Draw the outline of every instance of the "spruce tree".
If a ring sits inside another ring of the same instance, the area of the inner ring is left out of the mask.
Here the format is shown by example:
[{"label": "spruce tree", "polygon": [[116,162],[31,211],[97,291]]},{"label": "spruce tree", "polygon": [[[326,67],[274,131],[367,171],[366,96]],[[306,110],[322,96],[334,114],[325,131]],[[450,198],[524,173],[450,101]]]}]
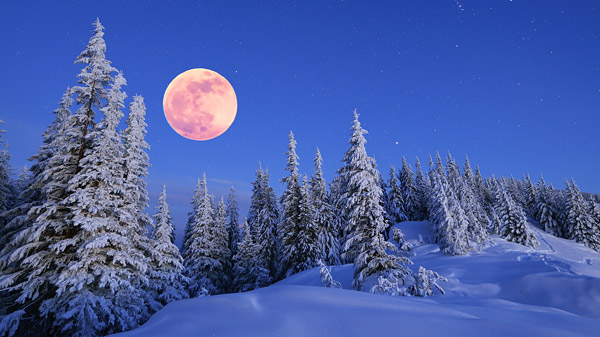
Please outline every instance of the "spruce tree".
[{"label": "spruce tree", "polygon": [[227,229],[229,237],[229,246],[232,256],[237,252],[237,246],[240,240],[239,215],[239,209],[236,196],[234,187],[232,185],[227,201],[227,205],[226,210],[228,221],[227,225]]},{"label": "spruce tree", "polygon": [[402,158],[402,167],[399,174],[399,178],[400,188],[402,192],[402,198],[404,203],[403,208],[404,212],[408,218],[408,220],[419,220],[420,216],[420,212],[421,206],[418,199],[417,192],[417,188],[415,183],[413,171],[407,162],[404,156]]},{"label": "spruce tree", "polygon": [[[7,131],[0,129],[0,214],[6,211],[12,206],[10,202],[11,197],[10,180],[10,163],[9,165],[10,156],[8,151],[7,146],[2,138],[2,134]],[[0,217],[0,234],[5,224],[5,216]],[[0,124],[4,124],[4,121],[0,120]]]},{"label": "spruce tree", "polygon": [[185,288],[186,280],[183,274],[184,268],[183,263],[183,259],[177,247],[174,243],[175,238],[174,229],[168,204],[166,200],[166,186],[163,184],[163,189],[159,197],[157,207],[156,205],[157,213],[154,215],[155,223],[154,231],[152,233],[152,265],[150,277],[150,288],[157,301],[163,306],[171,302],[187,298],[188,294]]},{"label": "spruce tree", "polygon": [[541,228],[548,233],[559,237],[563,237],[562,227],[559,222],[559,213],[554,204],[551,192],[545,182],[541,173],[537,188],[538,192],[536,196],[536,209],[535,211],[536,219],[539,223]]},{"label": "spruce tree", "polygon": [[388,184],[388,198],[385,209],[393,225],[408,220],[404,210],[404,201],[402,196],[402,192],[397,180],[396,176],[396,172],[394,166],[390,165],[389,177]]},{"label": "spruce tree", "polygon": [[317,147],[314,163],[315,172],[310,180],[310,196],[314,211],[312,218],[318,229],[318,251],[320,259],[329,265],[337,265],[341,263],[340,258],[340,234],[339,222],[335,215],[335,211],[328,196],[326,182],[323,176],[322,169],[322,158],[319,150]]},{"label": "spruce tree", "polygon": [[416,175],[415,180],[417,194],[417,198],[419,206],[418,214],[416,220],[424,220],[428,218],[427,209],[427,205],[429,196],[430,188],[431,190],[430,182],[427,177],[423,173],[419,159],[420,158],[416,157],[415,170],[416,170],[415,175]]},{"label": "spruce tree", "polygon": [[400,282],[410,273],[406,265],[411,261],[407,258],[388,254],[387,250],[394,250],[395,246],[384,239],[383,232],[387,226],[384,215],[385,211],[381,204],[381,191],[378,180],[379,176],[377,172],[374,160],[368,156],[365,148],[366,140],[363,135],[368,132],[361,127],[356,110],[354,110],[354,119],[351,130],[352,134],[349,142],[350,146],[344,157],[344,167],[338,171],[342,176],[343,181],[349,182],[343,189],[344,213],[347,217],[346,236],[343,256],[345,260],[354,262],[355,268],[353,285],[357,290],[361,289],[367,278],[381,276]]},{"label": "spruce tree", "polygon": [[[257,258],[261,267],[269,270],[271,279],[276,279],[279,269],[278,262],[278,258],[280,247],[277,230],[277,226],[280,221],[280,213],[274,190],[269,184],[269,180],[270,176],[268,171],[264,171],[259,182],[262,199],[261,206],[256,217],[254,225],[255,233],[254,238],[257,245]],[[264,286],[268,284],[260,284],[260,286]]]},{"label": "spruce tree", "polygon": [[527,219],[524,211],[513,199],[507,191],[504,183],[500,183],[496,191],[496,211],[500,221],[500,236],[510,241],[526,246],[534,248],[538,247],[538,242],[535,236],[528,230],[527,223]]},{"label": "spruce tree", "polygon": [[282,218],[277,230],[281,244],[281,253],[280,276],[288,275],[290,270],[294,267],[295,244],[297,236],[300,231],[300,205],[301,201],[300,184],[300,176],[298,172],[298,157],[295,151],[296,143],[293,133],[290,130],[287,156],[287,162],[285,170],[289,172],[288,176],[283,178],[282,182],[286,184],[286,187],[281,198],[282,212]]},{"label": "spruce tree", "polygon": [[588,202],[584,199],[582,194],[572,178],[570,183],[566,180],[567,190],[567,196],[565,213],[566,213],[566,232],[568,239],[573,239],[596,251],[600,251],[600,229],[592,216],[592,209],[590,209]]},{"label": "spruce tree", "polygon": [[213,209],[212,196],[208,194],[205,174],[203,174],[199,189],[198,207],[194,213],[193,221],[190,227],[187,248],[184,254],[185,275],[190,279],[189,287],[190,297],[197,297],[207,293],[212,295],[224,292],[228,286],[227,274],[229,270],[230,253],[226,228],[226,216],[224,203],[220,202],[215,215]]},{"label": "spruce tree", "polygon": [[238,249],[233,258],[233,284],[232,288],[237,292],[242,292],[252,290],[271,283],[270,271],[266,268],[262,266],[258,258],[258,246],[253,240],[247,220],[245,220],[242,230],[241,240],[238,245]]}]

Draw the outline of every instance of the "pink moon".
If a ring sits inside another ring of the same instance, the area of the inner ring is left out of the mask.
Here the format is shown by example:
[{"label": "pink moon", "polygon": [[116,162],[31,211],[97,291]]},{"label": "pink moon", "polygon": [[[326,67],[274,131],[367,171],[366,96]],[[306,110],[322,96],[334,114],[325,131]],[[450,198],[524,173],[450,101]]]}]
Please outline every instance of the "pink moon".
[{"label": "pink moon", "polygon": [[177,133],[186,138],[201,141],[213,139],[224,133],[232,125],[237,113],[237,99],[232,85],[222,76],[216,72],[208,69],[197,68],[186,71],[174,78],[166,89],[163,100],[163,105],[165,116],[169,124]]}]

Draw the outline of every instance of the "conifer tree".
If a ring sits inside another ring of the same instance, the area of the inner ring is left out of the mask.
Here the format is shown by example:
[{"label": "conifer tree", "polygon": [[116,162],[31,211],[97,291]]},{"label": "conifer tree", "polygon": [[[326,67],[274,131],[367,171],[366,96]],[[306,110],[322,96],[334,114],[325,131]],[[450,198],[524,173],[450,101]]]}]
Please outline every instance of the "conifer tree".
[{"label": "conifer tree", "polygon": [[520,192],[523,196],[523,200],[524,204],[523,207],[527,215],[533,218],[536,218],[535,210],[537,195],[537,190],[535,186],[532,182],[529,174],[526,174],[523,179],[523,184],[522,182],[523,190]]},{"label": "conifer tree", "polygon": [[563,237],[562,227],[558,221],[559,213],[554,204],[552,199],[552,195],[544,180],[542,175],[540,173],[540,177],[537,188],[538,192],[536,196],[536,212],[535,210],[536,219],[539,223],[541,228],[548,233],[559,237]]},{"label": "conifer tree", "polygon": [[400,188],[402,192],[402,198],[404,203],[403,208],[404,212],[410,221],[417,220],[420,216],[419,211],[420,213],[421,206],[419,203],[417,193],[417,188],[415,183],[414,176],[413,172],[409,164],[408,165],[404,156],[402,158],[402,167],[399,174],[399,178]]},{"label": "conifer tree", "polygon": [[504,183],[500,183],[496,191],[496,199],[497,197],[496,211],[500,220],[500,236],[510,241],[526,246],[534,248],[538,247],[538,242],[535,236],[529,232],[527,225],[527,219],[524,210],[518,205],[516,203],[506,190]]},{"label": "conifer tree", "polygon": [[157,207],[156,205],[157,212],[154,217],[156,223],[154,231],[152,233],[152,260],[153,268],[151,268],[150,281],[150,287],[156,300],[163,306],[171,302],[183,299],[189,297],[185,288],[186,280],[183,274],[184,268],[183,263],[183,259],[177,247],[174,243],[175,238],[173,225],[169,208],[166,199],[166,186],[163,184],[163,189],[159,197]]},{"label": "conifer tree", "polygon": [[207,292],[212,295],[224,292],[228,284],[227,276],[230,258],[230,251],[228,247],[228,235],[226,229],[226,216],[224,203],[220,202],[216,214],[213,214],[212,196],[208,194],[205,174],[204,173],[199,187],[198,208],[194,213],[194,218],[189,231],[188,245],[184,255],[185,274],[190,280],[189,287],[190,297],[202,296]]},{"label": "conifer tree", "polygon": [[429,180],[423,173],[420,162],[419,157],[416,157],[415,170],[416,170],[415,175],[416,175],[415,180],[417,194],[417,198],[419,206],[418,216],[416,220],[424,220],[428,218],[427,210],[427,206],[428,202],[429,194],[431,188]]},{"label": "conifer tree", "polygon": [[390,220],[394,224],[409,220],[404,211],[404,201],[402,196],[402,192],[397,180],[395,168],[391,164],[390,168],[388,184],[388,198],[387,203],[385,208]]},{"label": "conifer tree", "polygon": [[566,212],[566,222],[565,220],[567,238],[572,239],[582,243],[588,247],[597,251],[600,251],[600,228],[594,220],[591,213],[593,209],[590,209],[588,202],[584,199],[582,194],[572,178],[569,186],[569,181],[566,181],[567,189],[567,196],[565,214]]},{"label": "conifer tree", "polygon": [[228,197],[226,210],[228,221],[227,225],[227,229],[229,237],[229,241],[230,249],[232,256],[237,252],[237,246],[240,240],[239,227],[239,209],[236,196],[234,187],[232,186]]},{"label": "conifer tree", "polygon": [[341,263],[340,258],[340,241],[339,232],[340,234],[339,222],[336,218],[334,209],[330,202],[330,199],[327,192],[327,186],[322,171],[322,158],[319,150],[317,147],[314,163],[315,171],[310,181],[310,196],[314,212],[312,218],[318,229],[318,248],[319,258],[329,265],[336,265]]},{"label": "conifer tree", "polygon": [[238,246],[238,249],[233,258],[233,287],[234,291],[241,292],[252,290],[271,283],[270,271],[262,266],[258,258],[258,248],[252,237],[247,220],[245,220],[242,231],[241,240]]},{"label": "conifer tree", "polygon": [[370,277],[383,276],[400,283],[410,273],[406,266],[411,261],[407,258],[388,254],[387,250],[394,250],[395,246],[384,239],[383,232],[387,226],[384,215],[385,211],[381,204],[381,191],[378,180],[379,176],[377,172],[374,160],[368,156],[365,148],[366,140],[363,135],[368,132],[361,127],[356,110],[354,110],[354,119],[351,130],[352,134],[349,142],[350,146],[344,157],[344,167],[338,171],[343,175],[342,179],[348,183],[343,190],[344,209],[343,211],[347,218],[346,237],[344,248],[344,259],[355,263],[355,269],[353,285],[357,290],[361,289],[364,282]]},{"label": "conifer tree", "polygon": [[290,130],[287,156],[287,162],[285,170],[289,172],[288,176],[283,178],[282,182],[286,184],[286,187],[281,198],[282,212],[282,218],[277,230],[281,244],[281,256],[280,271],[282,276],[287,274],[290,269],[294,268],[294,261],[292,261],[295,253],[295,241],[300,230],[300,205],[301,201],[300,184],[300,176],[298,172],[298,157],[295,150],[296,144],[293,133]]},{"label": "conifer tree", "polygon": [[[9,179],[10,175],[10,163],[9,165],[10,156],[7,147],[2,138],[2,134],[7,131],[0,129],[0,148],[0,158],[0,214],[8,210],[10,207],[11,192]],[[0,217],[0,234],[5,224],[5,217]],[[4,124],[4,121],[0,120],[0,124]]]}]

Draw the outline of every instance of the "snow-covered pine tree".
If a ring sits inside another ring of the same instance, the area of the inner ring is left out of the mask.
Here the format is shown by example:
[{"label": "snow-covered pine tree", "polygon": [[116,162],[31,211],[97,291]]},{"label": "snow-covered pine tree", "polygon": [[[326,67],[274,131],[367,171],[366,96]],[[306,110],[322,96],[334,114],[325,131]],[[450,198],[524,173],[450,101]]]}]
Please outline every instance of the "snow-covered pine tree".
[{"label": "snow-covered pine tree", "polygon": [[534,248],[538,246],[537,238],[528,230],[527,223],[527,219],[524,210],[517,204],[506,190],[505,182],[497,185],[496,196],[496,212],[500,221],[500,236],[510,241],[526,246]]},{"label": "snow-covered pine tree", "polygon": [[414,275],[415,281],[409,288],[411,295],[420,297],[429,296],[433,294],[433,288],[437,289],[441,294],[445,294],[445,291],[437,283],[437,281],[447,281],[447,279],[439,275],[438,273],[431,270],[428,270],[421,266],[420,266],[417,274]]},{"label": "snow-covered pine tree", "polygon": [[414,175],[412,169],[403,155],[402,160],[402,167],[399,173],[399,182],[400,188],[402,192],[403,210],[408,219],[412,221],[419,220],[421,206],[418,199],[417,192],[417,188],[415,182]]},{"label": "snow-covered pine tree", "polygon": [[[470,185],[466,179],[465,175],[461,175],[458,165],[448,151],[447,168],[447,173],[449,185],[452,194],[456,195],[457,201],[461,204],[456,215],[462,218],[462,212],[466,218],[467,232],[472,249],[481,249],[489,240],[489,235],[488,231],[489,223],[489,219],[485,211],[474,194]],[[468,172],[466,176],[470,176]]]},{"label": "snow-covered pine tree", "polygon": [[228,241],[228,234],[226,230],[226,216],[224,203],[220,202],[215,215],[213,212],[212,196],[208,194],[205,174],[203,174],[200,184],[197,210],[194,213],[194,218],[189,231],[188,246],[184,254],[185,275],[189,278],[189,290],[191,298],[204,295],[206,291],[211,295],[224,292],[228,285],[227,275],[229,266],[230,256]]},{"label": "snow-covered pine tree", "polygon": [[523,207],[526,215],[532,218],[536,218],[536,212],[537,188],[532,182],[528,173],[523,178],[521,195],[523,195],[523,201],[524,203]]},{"label": "snow-covered pine tree", "polygon": [[541,228],[548,233],[563,238],[562,227],[558,221],[559,214],[554,205],[551,193],[546,184],[542,175],[541,174],[538,182],[536,200],[536,212],[535,210],[536,219],[539,223]]},{"label": "snow-covered pine tree", "polygon": [[340,258],[340,241],[339,232],[340,234],[339,222],[335,215],[335,211],[330,202],[327,190],[326,182],[323,176],[322,169],[322,158],[319,150],[317,147],[314,163],[315,171],[310,181],[310,195],[314,213],[312,217],[314,222],[318,229],[318,246],[319,258],[329,265],[337,265],[341,263]]},{"label": "snow-covered pine tree", "polygon": [[229,234],[229,240],[230,250],[233,257],[237,251],[237,246],[240,240],[239,215],[239,209],[234,187],[232,185],[227,201],[226,211],[228,220],[227,226],[227,230]]},{"label": "snow-covered pine tree", "polygon": [[189,297],[185,287],[187,281],[183,275],[184,268],[183,263],[183,259],[177,247],[174,243],[175,237],[174,232],[174,228],[168,204],[166,200],[166,186],[163,184],[163,189],[159,197],[157,207],[156,205],[157,213],[154,215],[155,223],[154,231],[152,233],[152,262],[153,268],[150,269],[150,288],[153,293],[154,298],[163,306],[171,302],[183,299]]},{"label": "snow-covered pine tree", "polygon": [[395,246],[384,239],[383,232],[387,226],[384,215],[385,211],[381,204],[381,191],[378,180],[379,175],[376,171],[376,165],[373,159],[368,156],[365,148],[366,140],[363,135],[368,132],[361,127],[356,110],[354,110],[354,119],[351,130],[352,134],[349,142],[350,146],[344,157],[345,168],[338,171],[343,175],[342,179],[348,183],[343,192],[344,208],[344,213],[347,217],[346,238],[344,249],[344,259],[355,263],[355,269],[353,285],[357,290],[361,289],[367,278],[382,276],[397,282],[402,282],[410,272],[406,265],[412,262],[407,258],[388,254],[387,250],[395,250]]},{"label": "snow-covered pine tree", "polygon": [[258,248],[252,237],[249,225],[245,219],[242,231],[241,240],[238,245],[238,249],[233,258],[233,290],[237,292],[243,292],[255,289],[273,282],[270,276],[270,271],[262,266],[258,258]]},{"label": "snow-covered pine tree", "polygon": [[420,162],[419,157],[416,157],[415,170],[415,180],[417,196],[419,207],[417,218],[416,220],[426,220],[428,216],[427,211],[427,206],[429,197],[429,193],[431,188],[429,180],[423,173]]},{"label": "snow-covered pine tree", "polygon": [[298,272],[306,270],[316,266],[319,260],[319,248],[318,244],[319,238],[319,228],[313,220],[314,210],[310,197],[307,177],[304,176],[302,184],[300,187],[300,194],[297,223],[295,228],[289,228],[281,240],[281,254],[283,254],[282,260],[287,262],[289,267],[287,269],[283,269],[286,277]]},{"label": "snow-covered pine tree", "polygon": [[[10,162],[9,164],[10,157],[7,145],[2,138],[2,134],[7,131],[0,129],[0,214],[6,211],[10,208],[11,201],[10,176]],[[6,218],[3,215],[0,219],[0,234],[3,228],[6,224],[5,223]],[[4,121],[0,119],[0,124],[4,124]]]},{"label": "snow-covered pine tree", "polygon": [[466,155],[465,158],[465,163],[463,169],[463,177],[466,183],[468,184],[472,187],[474,184],[475,177],[471,167],[468,155]]},{"label": "snow-covered pine tree", "polygon": [[125,148],[125,178],[131,201],[135,206],[135,210],[140,226],[144,230],[152,226],[152,219],[143,210],[148,207],[148,195],[146,187],[146,183],[144,179],[148,175],[149,157],[146,151],[150,147],[145,140],[146,128],[147,125],[145,121],[146,107],[142,96],[136,95],[130,105],[130,112],[126,122],[127,126],[123,133],[123,137]]},{"label": "snow-covered pine tree", "polygon": [[191,243],[198,234],[193,231],[193,226],[196,221],[199,210],[203,192],[200,180],[198,177],[196,187],[193,194],[191,203],[192,207],[192,211],[188,213],[188,220],[186,224],[182,246],[181,253],[185,260],[187,254],[187,250]]},{"label": "snow-covered pine tree", "polygon": [[295,261],[293,261],[296,249],[295,242],[300,229],[300,223],[299,225],[301,196],[300,193],[300,175],[298,172],[298,157],[295,150],[296,144],[292,130],[287,138],[289,139],[286,166],[285,170],[289,172],[289,175],[283,178],[281,182],[287,184],[281,198],[282,214],[282,219],[278,226],[277,231],[281,243],[280,270],[280,277],[288,276],[290,269],[294,268]]},{"label": "snow-covered pine tree", "polygon": [[588,202],[584,198],[581,192],[572,178],[570,182],[566,181],[567,193],[566,207],[565,211],[566,215],[566,232],[568,239],[573,239],[596,251],[600,251],[600,229],[593,219]]},{"label": "snow-covered pine tree", "polygon": [[265,201],[265,194],[262,189],[263,181],[263,177],[265,173],[262,167],[262,165],[259,161],[259,167],[255,172],[256,178],[252,185],[252,195],[250,201],[250,205],[248,214],[246,218],[249,225],[250,231],[254,238],[256,234],[256,230],[255,225],[257,225],[257,219],[261,209],[264,207]]},{"label": "snow-covered pine tree", "polygon": [[403,208],[404,207],[404,203],[402,195],[402,192],[397,180],[395,167],[391,164],[390,167],[388,185],[388,194],[387,203],[385,208],[390,220],[392,224],[396,224],[408,220]]},{"label": "snow-covered pine tree", "polygon": [[280,249],[280,243],[278,239],[277,226],[280,221],[280,212],[274,190],[269,184],[270,175],[266,169],[261,180],[261,190],[263,191],[264,203],[258,215],[255,241],[258,245],[258,256],[262,266],[270,270],[272,279],[276,278],[277,271],[281,268],[278,267],[278,257]]},{"label": "snow-covered pine tree", "polygon": [[471,249],[468,238],[466,218],[464,211],[449,185],[446,177],[444,173],[440,174],[436,169],[431,176],[432,188],[429,209],[430,222],[432,222],[436,236],[436,242],[440,244],[440,248],[444,253],[452,255],[464,255]]}]

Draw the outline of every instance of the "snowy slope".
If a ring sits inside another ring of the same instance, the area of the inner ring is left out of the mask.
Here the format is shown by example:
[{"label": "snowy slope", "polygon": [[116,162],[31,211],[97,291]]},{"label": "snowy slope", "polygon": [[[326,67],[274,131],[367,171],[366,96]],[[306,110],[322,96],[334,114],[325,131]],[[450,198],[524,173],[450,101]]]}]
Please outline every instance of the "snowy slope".
[{"label": "snowy slope", "polygon": [[250,292],[193,299],[172,303],[156,314],[143,326],[121,336],[397,336],[401,335],[420,336],[436,335],[451,336],[598,336],[600,331],[600,254],[571,241],[553,237],[530,225],[540,243],[540,248],[533,250],[495,237],[490,247],[480,252],[458,257],[447,256],[440,253],[437,245],[430,243],[433,235],[427,222],[408,222],[398,225],[415,245],[412,269],[420,265],[437,271],[448,279],[448,283],[442,283],[447,295],[437,294],[429,298],[407,297],[392,297],[359,292],[351,289],[353,265],[335,266],[331,270],[334,278],[342,283],[343,289],[321,288],[318,268],[302,272],[269,287]]}]

